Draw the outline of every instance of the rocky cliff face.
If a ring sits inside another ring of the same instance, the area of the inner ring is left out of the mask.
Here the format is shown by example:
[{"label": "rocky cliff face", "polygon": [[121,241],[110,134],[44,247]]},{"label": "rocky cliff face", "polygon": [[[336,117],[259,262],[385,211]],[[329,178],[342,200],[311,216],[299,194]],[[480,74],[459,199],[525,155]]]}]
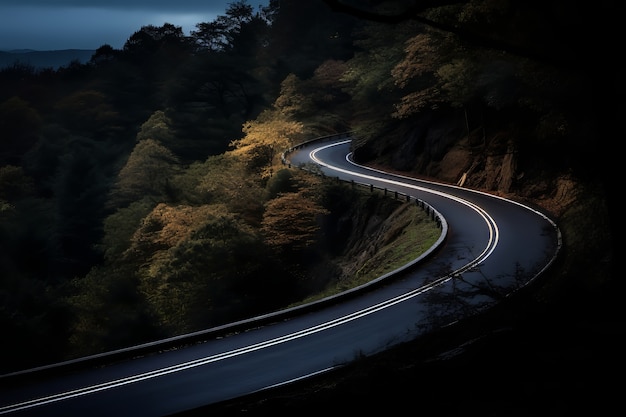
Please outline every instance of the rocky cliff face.
[{"label": "rocky cliff face", "polygon": [[392,132],[382,140],[354,141],[354,156],[357,161],[364,164],[392,170],[400,173],[480,190],[515,199],[519,199],[538,206],[554,217],[558,217],[577,199],[581,185],[570,172],[543,165],[547,159],[542,156],[543,149],[528,149],[523,146],[524,137],[530,133],[517,129],[515,124],[504,126],[482,126],[469,131],[462,110],[438,115],[429,114],[409,129]]},{"label": "rocky cliff face", "polygon": [[[321,247],[330,248],[325,265],[316,264],[318,269],[312,272],[312,276],[323,276],[327,278],[323,285],[338,285],[345,288],[357,286],[383,275],[417,258],[435,242],[440,235],[441,230],[433,219],[421,208],[416,204],[407,202],[402,199],[396,199],[389,195],[385,196],[377,191],[373,193],[365,189],[345,189],[343,193],[351,197],[344,202],[336,205],[331,209],[331,214],[325,218],[322,233],[327,240]],[[326,268],[321,275],[319,267]]]},{"label": "rocky cliff face", "polygon": [[532,122],[512,119],[505,122],[468,129],[462,112],[449,112],[445,114],[429,115],[410,127],[391,132],[382,140],[354,140],[354,157],[357,162],[408,175],[471,188],[503,196],[539,209],[557,222],[563,235],[564,247],[559,266],[537,296],[543,302],[553,296],[559,297],[565,292],[584,298],[596,295],[600,301],[604,295],[623,285],[615,271],[613,226],[609,211],[610,196],[602,177],[593,177],[593,170],[587,169],[592,163],[583,159],[575,167],[567,163],[574,156],[585,152],[574,148],[575,144],[567,143],[559,148],[549,141],[541,142],[535,138]]},{"label": "rocky cliff face", "polygon": [[[333,374],[297,389],[287,386],[272,397],[251,398],[243,407],[238,401],[229,409],[263,412],[270,410],[322,410],[348,403],[351,411],[367,411],[380,404],[381,397],[391,404],[401,404],[419,392],[428,413],[445,415],[527,414],[530,409],[545,409],[546,402],[555,410],[579,409],[575,398],[590,399],[594,412],[608,403],[607,398],[620,398],[612,392],[618,386],[600,375],[604,370],[622,368],[625,334],[619,280],[611,271],[612,253],[606,195],[600,184],[545,164],[550,160],[520,145],[520,132],[515,129],[476,129],[467,137],[462,123],[433,117],[413,129],[390,133],[379,141],[353,140],[355,157],[359,163],[414,176],[460,185],[501,195],[536,206],[554,217],[564,235],[564,255],[534,293],[513,305],[465,325],[457,334],[444,332],[360,363],[343,374]],[[366,264],[368,257],[376,256],[388,240],[398,234],[404,219],[399,209],[380,201],[376,204],[350,206],[329,225],[335,237],[342,237],[344,257],[338,265],[342,275],[352,274]],[[462,381],[463,389],[451,392],[440,388],[451,381]],[[472,384],[477,374],[486,375],[486,384]]]}]

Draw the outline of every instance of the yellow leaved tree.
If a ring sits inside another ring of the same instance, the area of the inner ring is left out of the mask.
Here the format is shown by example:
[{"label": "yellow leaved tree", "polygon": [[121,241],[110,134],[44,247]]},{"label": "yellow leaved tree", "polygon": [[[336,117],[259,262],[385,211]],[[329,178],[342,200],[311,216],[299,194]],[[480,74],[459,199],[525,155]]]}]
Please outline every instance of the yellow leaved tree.
[{"label": "yellow leaved tree", "polygon": [[268,179],[273,175],[275,168],[281,164],[280,157],[281,153],[303,137],[304,126],[300,123],[293,121],[277,110],[272,109],[263,111],[255,120],[246,122],[243,126],[244,137],[231,142],[232,153],[246,161],[248,169],[253,173],[257,173],[264,179]]},{"label": "yellow leaved tree", "polygon": [[317,176],[313,176],[301,171],[293,171],[281,170],[279,174],[286,173],[290,187],[277,195],[266,203],[261,228],[266,244],[281,253],[296,253],[307,249],[315,245],[319,238],[322,217],[331,213],[323,205],[322,179]]}]

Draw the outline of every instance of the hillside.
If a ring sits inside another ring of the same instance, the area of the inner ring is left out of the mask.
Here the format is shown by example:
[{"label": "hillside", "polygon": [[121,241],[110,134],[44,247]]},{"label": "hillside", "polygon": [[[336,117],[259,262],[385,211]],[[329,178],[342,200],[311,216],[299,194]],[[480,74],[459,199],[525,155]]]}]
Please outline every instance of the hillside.
[{"label": "hillside", "polygon": [[91,58],[95,52],[94,50],[69,49],[65,50],[52,50],[48,51],[28,50],[0,51],[0,68],[10,67],[17,64],[20,65],[30,66],[36,69],[51,68],[55,70],[61,67],[67,67],[71,62],[76,61],[82,64],[87,63]]},{"label": "hillside", "polygon": [[[354,413],[367,413],[374,409],[384,409],[388,413],[403,413],[410,408],[428,415],[455,416],[511,416],[528,415],[557,416],[580,412],[607,415],[617,406],[622,384],[606,376],[625,369],[623,355],[626,321],[620,305],[624,286],[615,271],[616,263],[610,238],[613,234],[605,190],[600,182],[577,179],[570,175],[547,175],[545,166],[530,169],[521,175],[513,152],[493,151],[502,148],[500,131],[496,137],[485,137],[486,149],[468,146],[466,137],[451,143],[440,159],[429,161],[427,170],[423,173],[405,170],[415,162],[406,160],[412,155],[397,151],[411,146],[410,139],[398,140],[375,158],[361,163],[382,169],[448,183],[458,183],[526,203],[547,213],[556,220],[564,235],[564,252],[555,266],[527,291],[484,314],[360,362],[332,374],[187,413],[181,416],[290,414],[304,410],[321,413],[329,409]],[[441,120],[449,127],[454,120]]]},{"label": "hillside", "polygon": [[[416,37],[405,44],[405,52],[413,58],[393,68],[404,89],[395,107],[397,116],[355,126],[357,134],[353,149],[356,162],[408,175],[459,185],[499,195],[534,206],[554,218],[563,232],[564,250],[556,266],[528,291],[480,317],[361,362],[337,373],[186,414],[190,416],[287,413],[303,410],[314,413],[332,409],[339,412],[366,413],[376,409],[392,414],[411,412],[443,416],[559,416],[583,412],[596,415],[610,415],[619,404],[623,383],[608,376],[621,374],[626,365],[623,355],[626,320],[620,305],[625,286],[618,266],[618,235],[623,226],[614,187],[618,157],[606,143],[608,137],[624,136],[610,97],[623,93],[624,84],[609,55],[599,57],[593,51],[581,62],[575,62],[577,36],[542,37],[544,26],[535,26],[536,34],[525,46],[541,54],[527,54],[530,49],[512,47],[509,54],[484,55],[465,45],[459,49],[456,65],[434,63],[441,82],[431,90],[426,88],[431,61],[419,54],[436,48],[427,39]],[[614,42],[611,24],[586,32],[585,44]],[[376,89],[358,92],[364,96],[377,94],[382,103],[396,92],[384,81],[382,73]],[[382,43],[363,58],[364,68],[390,56]],[[449,97],[454,101],[464,94],[464,102],[451,105],[441,102],[440,92],[463,85]],[[581,23],[590,20],[568,21],[568,35]],[[519,21],[503,20],[511,28],[519,28]],[[358,76],[374,78],[379,74],[363,71]],[[479,106],[467,94],[480,96]],[[558,64],[546,58],[552,51]],[[371,19],[385,21],[390,19],[376,15]],[[421,86],[419,94],[407,86]],[[376,111],[360,110],[373,117]],[[580,11],[568,10],[569,18]],[[595,8],[592,15],[603,13]]]},{"label": "hillside", "polygon": [[[38,71],[25,65],[0,70],[0,319],[6,341],[1,369],[21,369],[184,334],[295,303],[325,289],[327,276],[342,282],[343,275],[362,269],[367,256],[398,227],[402,214],[381,203],[374,211],[362,210],[344,189],[281,164],[280,152],[306,140],[339,132],[354,131],[353,156],[360,163],[501,195],[541,209],[555,220],[563,233],[564,249],[554,268],[526,292],[474,321],[447,328],[432,337],[362,361],[357,367],[223,405],[223,413],[340,409],[371,411],[376,405],[425,410],[432,415],[562,415],[610,404],[612,388],[622,387],[604,375],[620,375],[625,324],[620,299],[624,286],[617,249],[624,220],[618,202],[619,138],[624,138],[623,66],[619,60],[621,5],[611,3],[583,4],[559,1],[493,0],[406,2],[399,1],[279,0],[258,14],[238,0],[214,22],[206,22],[188,37],[175,25],[146,26],[130,36],[123,48],[101,47],[87,64],[76,63],[60,70]],[[362,229],[374,227],[380,239],[372,243],[359,239]]]},{"label": "hillside", "polygon": [[[626,363],[622,353],[625,347],[626,321],[620,305],[624,284],[617,271],[613,240],[615,220],[608,205],[611,198],[603,177],[579,176],[570,170],[560,171],[557,164],[542,164],[533,156],[542,151],[515,149],[515,143],[505,139],[520,132],[497,129],[497,134],[484,136],[481,129],[468,137],[454,132],[463,132],[462,124],[452,115],[428,118],[429,123],[413,125],[410,135],[390,135],[391,141],[361,141],[355,148],[355,156],[360,163],[401,174],[463,186],[495,194],[536,207],[556,220],[563,233],[564,250],[557,264],[525,293],[480,316],[360,362],[336,373],[188,413],[183,416],[286,414],[303,410],[321,413],[329,409],[365,414],[373,409],[383,409],[388,413],[403,413],[410,409],[430,415],[451,416],[514,416],[527,415],[556,416],[582,412],[608,416],[618,404],[622,383],[606,376],[624,371]],[[446,132],[447,143],[441,148],[442,131]],[[521,123],[513,118],[511,127]],[[586,159],[594,168],[596,162]],[[420,152],[406,152],[418,148]]]}]

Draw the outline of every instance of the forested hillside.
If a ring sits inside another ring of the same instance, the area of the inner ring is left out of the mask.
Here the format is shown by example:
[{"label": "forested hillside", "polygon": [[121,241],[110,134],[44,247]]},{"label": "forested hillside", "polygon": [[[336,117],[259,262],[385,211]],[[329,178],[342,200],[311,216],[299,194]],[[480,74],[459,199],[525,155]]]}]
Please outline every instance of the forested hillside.
[{"label": "forested hillside", "polygon": [[[342,64],[352,55],[351,33],[357,20],[332,13],[321,2],[273,2],[265,9],[256,11],[245,1],[237,1],[213,22],[201,22],[189,37],[174,25],[146,26],[131,35],[120,51],[103,44],[85,65],[75,62],[58,70],[36,69],[18,64],[0,71],[0,208],[0,271],[0,322],[10,343],[4,345],[3,372],[123,347],[222,324],[286,306],[339,279],[341,274],[328,265],[324,281],[311,276],[307,269],[328,263],[325,247],[332,239],[331,217],[345,215],[349,201],[333,198],[335,185],[281,166],[280,154],[291,145],[319,135],[348,129],[350,120],[328,108],[324,114],[315,110],[328,102],[340,109]],[[316,25],[300,24],[315,16]],[[301,221],[278,222],[281,216]]]},{"label": "forested hillside", "polygon": [[[260,11],[239,0],[213,22],[199,22],[189,37],[176,25],[144,26],[130,36],[121,50],[103,44],[86,64],[75,62],[55,70],[16,65],[0,70],[0,320],[6,341],[0,371],[22,368],[121,347],[204,328],[284,306],[322,290],[330,281],[344,279],[340,259],[349,248],[331,245],[341,233],[338,221],[357,212],[341,186],[281,165],[280,153],[291,145],[317,136],[353,130],[355,158],[360,162],[504,195],[542,208],[563,228],[566,254],[534,302],[542,306],[567,295],[590,295],[594,306],[621,285],[613,274],[614,199],[609,187],[615,165],[614,138],[625,136],[618,117],[622,112],[623,79],[617,63],[617,5],[602,3],[585,8],[558,1],[491,0],[410,2],[394,1],[272,0]],[[280,222],[284,216],[301,221]]]},{"label": "forested hillside", "polygon": [[3,68],[18,65],[29,66],[36,70],[47,68],[55,70],[63,66],[66,66],[75,61],[78,63],[84,63],[88,61],[95,51],[91,50],[75,49],[69,49],[67,50],[58,50],[46,51],[24,50],[0,51],[0,68]]}]

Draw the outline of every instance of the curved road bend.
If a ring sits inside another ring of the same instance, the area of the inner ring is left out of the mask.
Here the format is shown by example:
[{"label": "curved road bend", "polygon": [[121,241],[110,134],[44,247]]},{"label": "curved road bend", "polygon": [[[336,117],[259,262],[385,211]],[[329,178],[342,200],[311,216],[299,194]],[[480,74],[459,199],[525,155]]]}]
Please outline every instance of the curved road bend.
[{"label": "curved road bend", "polygon": [[42,375],[36,371],[16,378],[10,375],[0,376],[0,416],[165,416],[220,402],[331,370],[364,355],[371,355],[399,343],[414,339],[440,326],[448,324],[492,305],[532,280],[551,263],[560,245],[560,235],[554,223],[540,213],[510,201],[465,189],[392,175],[352,164],[349,159],[349,141],[339,140],[299,149],[290,154],[290,162],[296,165],[313,160],[322,165],[325,174],[375,185],[417,197],[434,207],[448,222],[448,234],[442,245],[418,266],[404,270],[399,276],[373,291],[365,291],[338,303],[333,303],[313,312],[298,315],[227,336],[130,360],[113,363],[105,367]]}]

